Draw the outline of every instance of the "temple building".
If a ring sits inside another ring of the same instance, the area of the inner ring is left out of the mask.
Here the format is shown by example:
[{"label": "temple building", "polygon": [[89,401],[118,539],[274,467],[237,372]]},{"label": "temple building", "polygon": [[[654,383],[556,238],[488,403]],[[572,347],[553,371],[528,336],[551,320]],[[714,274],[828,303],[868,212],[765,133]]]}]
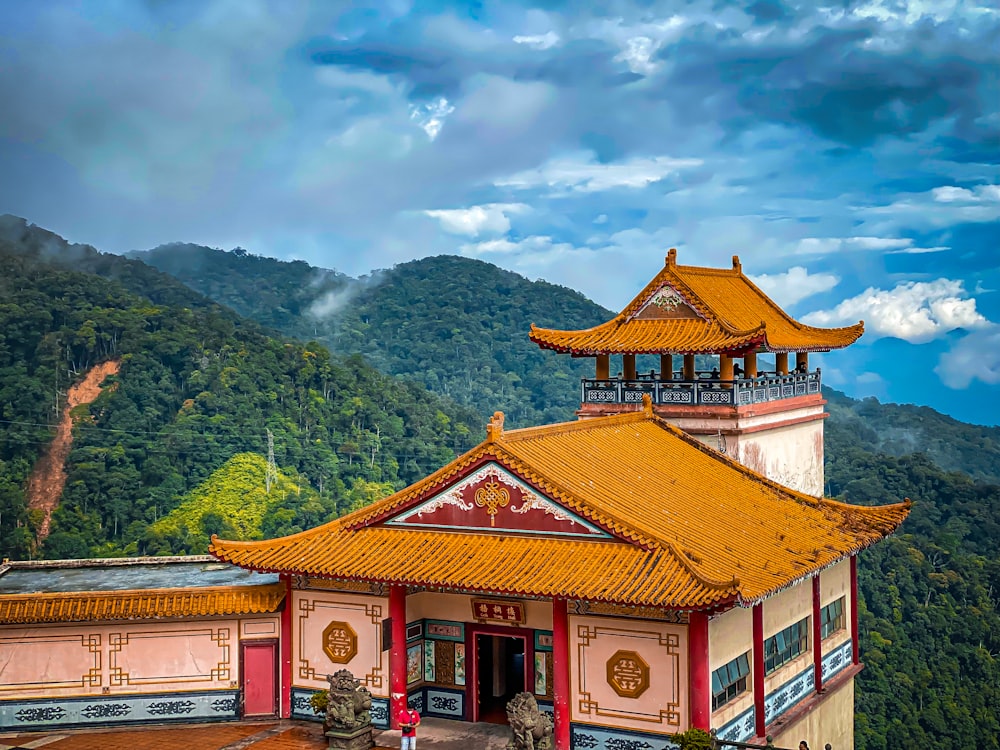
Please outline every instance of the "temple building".
[{"label": "temple building", "polygon": [[[266,707],[282,717],[315,718],[308,699],[337,670],[347,668],[372,692],[374,723],[388,727],[405,700],[424,715],[468,721],[505,721],[504,705],[518,692],[529,691],[553,718],[556,748],[670,748],[668,735],[699,727],[736,742],[772,735],[778,745],[853,747],[854,678],[862,668],[858,647],[857,553],[895,531],[909,513],[909,502],[866,508],[823,498],[823,406],[819,370],[809,370],[808,354],[847,346],[862,334],[862,326],[827,331],[793,321],[744,276],[736,258],[731,271],[678,266],[672,250],[663,269],[617,317],[588,331],[530,330],[531,338],[542,347],[596,359],[594,378],[584,378],[578,421],[508,430],[499,411],[489,422],[483,442],[421,481],[352,514],[292,536],[262,541],[211,540],[210,555],[272,597],[250,609],[178,609],[186,628],[226,620],[229,638],[270,644],[251,666],[232,667],[209,689]],[[124,701],[114,672],[76,690],[94,707]],[[32,695],[19,688],[0,698],[0,716],[42,707],[40,689]],[[81,626],[55,615],[32,626],[30,637],[76,637]],[[652,372],[637,373],[637,356],[658,356]],[[759,369],[758,354],[774,358],[769,373]],[[621,356],[621,374],[611,377],[611,358]]]}]

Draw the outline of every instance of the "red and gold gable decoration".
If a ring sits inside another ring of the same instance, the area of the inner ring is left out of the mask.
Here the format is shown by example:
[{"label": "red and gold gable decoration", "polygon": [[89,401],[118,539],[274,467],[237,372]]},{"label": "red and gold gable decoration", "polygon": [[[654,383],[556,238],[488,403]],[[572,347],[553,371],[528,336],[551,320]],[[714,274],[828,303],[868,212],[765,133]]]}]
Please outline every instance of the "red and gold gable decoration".
[{"label": "red and gold gable decoration", "polygon": [[451,529],[466,531],[503,531],[509,533],[556,536],[569,536],[595,539],[612,538],[609,534],[553,501],[540,495],[531,487],[495,463],[487,463],[443,492],[397,515],[384,523],[389,526],[416,528]]},{"label": "red and gold gable decoration", "polygon": [[703,319],[703,317],[693,309],[679,292],[669,285],[663,284],[632,317],[633,320],[695,319]]}]

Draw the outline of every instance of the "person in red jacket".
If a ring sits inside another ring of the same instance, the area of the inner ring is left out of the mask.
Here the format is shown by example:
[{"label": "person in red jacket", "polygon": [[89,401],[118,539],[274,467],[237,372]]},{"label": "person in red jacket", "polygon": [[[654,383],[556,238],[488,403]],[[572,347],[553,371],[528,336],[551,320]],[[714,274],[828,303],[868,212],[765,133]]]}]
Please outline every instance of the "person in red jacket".
[{"label": "person in red jacket", "polygon": [[400,710],[397,717],[398,722],[402,731],[401,742],[401,750],[416,750],[416,728],[420,723],[420,716],[418,712],[410,708],[408,704]]}]

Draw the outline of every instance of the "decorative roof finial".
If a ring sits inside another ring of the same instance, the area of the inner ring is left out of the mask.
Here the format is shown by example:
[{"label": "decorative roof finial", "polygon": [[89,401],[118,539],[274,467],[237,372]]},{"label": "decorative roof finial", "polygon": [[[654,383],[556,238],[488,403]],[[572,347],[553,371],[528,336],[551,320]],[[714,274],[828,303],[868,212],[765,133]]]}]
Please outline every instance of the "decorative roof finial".
[{"label": "decorative roof finial", "polygon": [[733,269],[741,272],[741,263],[738,255],[733,255],[732,258]]},{"label": "decorative roof finial", "polygon": [[643,410],[648,417],[653,417],[653,410],[651,397],[649,393],[642,393],[642,400]]},{"label": "decorative roof finial", "polygon": [[487,442],[494,442],[498,441],[502,438],[504,430],[504,414],[500,411],[496,411],[490,420],[487,426]]},{"label": "decorative roof finial", "polygon": [[670,248],[666,257],[665,262],[666,266],[672,266],[676,265],[676,256],[677,252],[676,248]]}]

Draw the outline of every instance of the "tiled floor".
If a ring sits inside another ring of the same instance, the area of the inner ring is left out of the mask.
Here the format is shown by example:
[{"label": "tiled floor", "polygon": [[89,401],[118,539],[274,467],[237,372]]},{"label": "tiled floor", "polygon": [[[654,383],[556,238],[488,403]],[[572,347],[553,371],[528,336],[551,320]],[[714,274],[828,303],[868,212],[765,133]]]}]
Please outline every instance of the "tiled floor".
[{"label": "tiled floor", "polygon": [[0,735],[0,750],[27,748],[49,750],[325,750],[327,743],[319,724],[300,722],[198,725],[188,726],[144,727],[103,731],[82,731],[42,734]]},{"label": "tiled floor", "polygon": [[[0,735],[0,750],[301,750],[326,750],[328,744],[320,723],[283,720],[225,724],[209,724],[150,726],[101,730],[78,730],[43,733]],[[419,743],[423,748],[437,750],[503,750],[510,735],[506,726],[427,718],[420,724]],[[374,750],[396,750],[400,745],[399,731],[376,730],[374,737],[377,744]]]}]

